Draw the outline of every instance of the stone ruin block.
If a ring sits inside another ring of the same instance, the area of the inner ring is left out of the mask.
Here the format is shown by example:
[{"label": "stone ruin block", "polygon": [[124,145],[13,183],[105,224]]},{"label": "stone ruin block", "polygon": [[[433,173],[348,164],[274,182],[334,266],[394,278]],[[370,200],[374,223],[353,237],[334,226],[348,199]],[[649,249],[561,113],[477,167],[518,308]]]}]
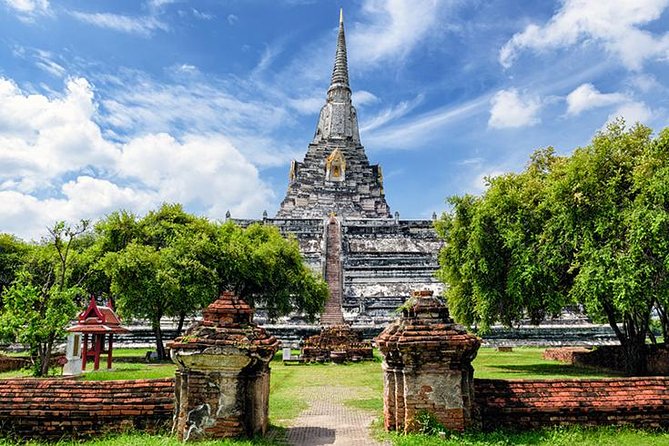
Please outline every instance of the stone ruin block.
[{"label": "stone ruin block", "polygon": [[320,334],[312,336],[306,339],[301,351],[301,360],[304,362],[328,362],[330,361],[339,363],[349,361],[355,362],[363,360],[373,359],[373,351],[371,343],[363,341],[361,334],[353,331],[350,325],[346,324],[327,326],[323,328]]},{"label": "stone ruin block", "polygon": [[476,355],[481,343],[480,339],[466,332],[465,328],[454,323],[450,318],[446,306],[429,291],[419,291],[413,293],[400,318],[384,330],[375,340],[383,356],[384,384],[384,424],[386,429],[407,432],[413,432],[419,430],[415,419],[423,412],[431,415],[447,429],[462,431],[474,424],[473,405],[474,400],[473,371],[471,364]]},{"label": "stone ruin block", "polygon": [[279,346],[279,341],[252,322],[253,309],[232,293],[224,292],[217,300],[203,311],[203,320],[189,328],[184,335],[167,344],[172,350],[172,357],[178,368],[176,373],[174,430],[181,441],[235,437],[251,437],[257,434],[264,434],[268,427],[268,407],[270,372],[269,363]]}]

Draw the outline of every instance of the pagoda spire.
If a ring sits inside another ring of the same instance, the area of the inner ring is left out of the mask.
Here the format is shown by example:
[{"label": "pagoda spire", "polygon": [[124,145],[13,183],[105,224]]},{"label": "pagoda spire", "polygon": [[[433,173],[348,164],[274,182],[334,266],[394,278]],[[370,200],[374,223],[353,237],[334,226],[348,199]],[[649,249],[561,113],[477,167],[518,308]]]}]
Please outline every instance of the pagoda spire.
[{"label": "pagoda spire", "polygon": [[340,11],[339,27],[335,60],[330,87],[329,86],[328,93],[329,93],[333,90],[341,88],[347,89],[350,93],[347,58],[343,14],[343,7]]},{"label": "pagoda spire", "polygon": [[313,142],[316,143],[323,140],[344,140],[351,139],[358,145],[360,140],[356,112],[352,104],[352,93],[349,83],[349,79],[343,15],[343,10],[340,10],[338,38],[331,83],[327,91],[326,103],[321,111],[315,136]]}]

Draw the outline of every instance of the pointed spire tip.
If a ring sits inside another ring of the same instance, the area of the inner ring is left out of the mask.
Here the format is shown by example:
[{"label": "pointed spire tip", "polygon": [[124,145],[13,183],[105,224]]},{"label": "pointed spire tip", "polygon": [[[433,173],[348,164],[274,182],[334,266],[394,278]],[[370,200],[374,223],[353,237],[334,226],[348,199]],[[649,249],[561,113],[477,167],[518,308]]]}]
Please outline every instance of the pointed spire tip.
[{"label": "pointed spire tip", "polygon": [[340,24],[343,24],[343,8],[344,7],[340,8],[340,16],[339,20]]}]

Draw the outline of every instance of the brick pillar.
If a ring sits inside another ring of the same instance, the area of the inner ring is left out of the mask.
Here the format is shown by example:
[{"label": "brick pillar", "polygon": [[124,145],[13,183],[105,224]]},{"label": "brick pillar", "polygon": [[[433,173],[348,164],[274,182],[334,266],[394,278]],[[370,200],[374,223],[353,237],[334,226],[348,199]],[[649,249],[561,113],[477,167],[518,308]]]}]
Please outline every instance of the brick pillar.
[{"label": "brick pillar", "polygon": [[473,397],[473,369],[471,364],[480,346],[480,339],[467,333],[465,329],[451,320],[447,309],[440,300],[432,296],[432,291],[420,291],[413,293],[404,310],[401,318],[386,328],[375,341],[384,357],[384,413],[386,429],[410,432],[417,430],[415,419],[421,412],[429,413],[448,429],[462,431],[474,424],[472,411]]},{"label": "brick pillar", "polygon": [[245,302],[229,292],[224,292],[219,299],[204,310],[203,320],[189,328],[183,336],[168,344],[172,351],[172,358],[178,366],[175,385],[175,408],[174,429],[181,441],[235,437],[249,437],[266,432],[268,425],[268,405],[270,373],[269,362],[280,345],[278,341],[252,322],[253,311]]}]

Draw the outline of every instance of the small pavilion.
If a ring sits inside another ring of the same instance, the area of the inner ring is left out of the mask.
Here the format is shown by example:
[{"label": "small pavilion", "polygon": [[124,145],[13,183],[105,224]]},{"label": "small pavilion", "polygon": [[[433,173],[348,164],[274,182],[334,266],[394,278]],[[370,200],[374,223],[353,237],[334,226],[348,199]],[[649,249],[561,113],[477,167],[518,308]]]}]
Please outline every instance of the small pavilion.
[{"label": "small pavilion", "polygon": [[93,295],[86,310],[79,314],[77,324],[67,329],[68,332],[83,333],[82,366],[82,370],[86,369],[87,362],[92,359],[94,362],[94,371],[99,369],[100,358],[102,354],[107,354],[107,367],[109,370],[112,366],[112,360],[113,340],[114,334],[121,333],[126,333],[130,331],[122,326],[119,318],[114,311],[110,300],[107,306],[98,306]]}]

